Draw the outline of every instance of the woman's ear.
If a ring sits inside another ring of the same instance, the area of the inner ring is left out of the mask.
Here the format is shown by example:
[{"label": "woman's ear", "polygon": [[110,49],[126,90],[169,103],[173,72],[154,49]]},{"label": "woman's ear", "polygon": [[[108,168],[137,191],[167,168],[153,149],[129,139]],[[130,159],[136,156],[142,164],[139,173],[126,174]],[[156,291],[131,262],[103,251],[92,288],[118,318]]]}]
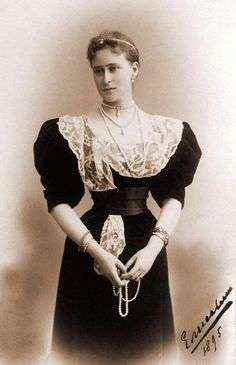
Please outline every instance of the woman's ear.
[{"label": "woman's ear", "polygon": [[132,76],[131,80],[135,80],[135,79],[137,76],[139,72],[139,64],[137,61],[133,63],[132,66]]}]

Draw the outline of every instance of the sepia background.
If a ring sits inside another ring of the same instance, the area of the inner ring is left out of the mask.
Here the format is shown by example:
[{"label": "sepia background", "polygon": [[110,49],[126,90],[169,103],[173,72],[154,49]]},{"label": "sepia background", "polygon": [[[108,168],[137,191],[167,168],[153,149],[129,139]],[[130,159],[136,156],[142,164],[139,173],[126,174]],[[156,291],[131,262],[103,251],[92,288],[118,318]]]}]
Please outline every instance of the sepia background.
[{"label": "sepia background", "polygon": [[[0,154],[1,158],[0,311],[0,365],[32,365],[43,364],[49,352],[50,340],[57,283],[64,241],[64,235],[47,212],[38,175],[34,169],[32,148],[40,127],[44,121],[65,114],[78,115],[96,107],[100,102],[95,89],[90,69],[86,59],[86,47],[90,38],[106,28],[120,30],[133,38],[140,51],[141,59],[141,70],[135,86],[135,99],[139,107],[150,113],[169,116],[188,121],[197,136],[203,155],[193,183],[186,191],[186,202],[181,218],[168,247],[170,280],[175,319],[180,364],[233,364],[235,340],[235,309],[234,305],[226,312],[208,338],[217,333],[217,326],[221,326],[221,337],[217,339],[217,351],[213,348],[204,357],[203,350],[204,340],[192,356],[180,339],[183,329],[190,335],[215,306],[215,300],[220,300],[229,286],[234,286],[236,255],[236,198],[235,194],[236,178],[236,112],[235,108],[236,92],[236,2],[232,0],[115,0],[74,0],[28,1],[0,0],[0,19],[1,23],[0,42],[1,56],[0,81],[1,105]],[[81,215],[91,204],[87,193],[76,211]],[[150,200],[150,208],[158,215],[158,207]],[[235,301],[234,289],[228,299]],[[60,364],[60,358],[52,364]]]}]

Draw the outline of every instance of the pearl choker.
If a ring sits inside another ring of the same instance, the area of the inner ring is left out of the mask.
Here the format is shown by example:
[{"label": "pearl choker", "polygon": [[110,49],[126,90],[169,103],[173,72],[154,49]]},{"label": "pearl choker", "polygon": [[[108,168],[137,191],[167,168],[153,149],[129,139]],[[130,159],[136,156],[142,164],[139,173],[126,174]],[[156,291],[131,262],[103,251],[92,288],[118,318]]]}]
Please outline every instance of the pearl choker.
[{"label": "pearl choker", "polygon": [[104,102],[103,101],[101,105],[111,109],[115,110],[116,114],[116,117],[119,118],[120,114],[120,110],[123,110],[128,109],[134,106],[135,102],[133,100],[132,104],[131,104],[127,106],[123,106],[121,105],[115,106],[107,104]]}]

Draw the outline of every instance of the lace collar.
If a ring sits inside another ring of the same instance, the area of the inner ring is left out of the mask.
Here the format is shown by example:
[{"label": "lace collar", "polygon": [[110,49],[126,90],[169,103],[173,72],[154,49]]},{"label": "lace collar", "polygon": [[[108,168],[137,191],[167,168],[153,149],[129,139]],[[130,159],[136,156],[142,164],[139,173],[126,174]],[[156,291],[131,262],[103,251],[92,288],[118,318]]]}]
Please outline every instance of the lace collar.
[{"label": "lace collar", "polygon": [[[59,130],[62,135],[68,142],[70,148],[77,158],[78,162],[78,168],[83,181],[87,186],[89,190],[96,191],[102,191],[116,188],[113,180],[112,169],[116,171],[123,176],[137,178],[151,177],[159,173],[166,165],[171,157],[175,152],[182,136],[183,126],[182,121],[172,118],[156,115],[147,117],[149,122],[145,121],[144,135],[145,153],[145,158],[143,155],[143,148],[141,144],[134,145],[124,150],[126,160],[115,144],[109,141],[97,139],[90,127],[88,117],[84,115],[78,116],[72,116],[66,115],[59,118],[58,125]],[[128,160],[129,169],[127,165]]]}]

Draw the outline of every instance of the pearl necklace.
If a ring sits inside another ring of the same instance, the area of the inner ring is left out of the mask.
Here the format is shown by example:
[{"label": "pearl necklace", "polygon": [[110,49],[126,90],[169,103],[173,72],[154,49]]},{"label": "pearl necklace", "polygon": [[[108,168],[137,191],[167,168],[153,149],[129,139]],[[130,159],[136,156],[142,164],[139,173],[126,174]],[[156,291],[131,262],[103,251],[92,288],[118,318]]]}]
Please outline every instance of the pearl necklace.
[{"label": "pearl necklace", "polygon": [[134,110],[132,114],[130,119],[123,125],[121,125],[118,123],[107,113],[106,112],[102,106],[103,105],[102,103],[100,110],[103,116],[110,120],[111,122],[119,128],[121,129],[121,135],[125,136],[124,135],[124,129],[131,124],[134,119],[134,115],[136,111],[136,108],[134,108]]},{"label": "pearl necklace", "polygon": [[103,101],[101,105],[111,109],[115,110],[116,114],[116,117],[119,118],[120,114],[120,110],[123,110],[131,108],[134,104],[134,100],[131,105],[127,106],[120,106],[122,105],[115,106],[107,104],[104,102]]},{"label": "pearl necklace", "polygon": [[[113,293],[116,297],[119,296],[118,310],[119,314],[121,317],[125,317],[128,316],[129,310],[129,303],[135,300],[136,299],[140,289],[141,282],[139,279],[137,286],[136,292],[132,298],[130,300],[128,297],[128,285],[129,281],[127,282],[126,283],[124,289],[125,287],[125,297],[123,297],[122,287],[119,288],[118,291],[116,291],[114,285],[113,288]],[[125,303],[125,310],[123,313],[122,308],[122,304],[123,300]]]},{"label": "pearl necklace", "polygon": [[[99,110],[102,116],[107,129],[109,134],[110,134],[111,138],[118,149],[123,158],[130,173],[130,176],[132,176],[132,169],[128,160],[125,152],[116,140],[110,129],[104,114],[103,114],[101,109],[99,106]],[[135,110],[137,114],[139,124],[139,128],[142,142],[143,156],[143,160],[142,164],[141,169],[143,169],[146,161],[146,152],[144,140],[143,133],[142,129],[141,124],[140,116],[138,108],[135,105]]]}]

